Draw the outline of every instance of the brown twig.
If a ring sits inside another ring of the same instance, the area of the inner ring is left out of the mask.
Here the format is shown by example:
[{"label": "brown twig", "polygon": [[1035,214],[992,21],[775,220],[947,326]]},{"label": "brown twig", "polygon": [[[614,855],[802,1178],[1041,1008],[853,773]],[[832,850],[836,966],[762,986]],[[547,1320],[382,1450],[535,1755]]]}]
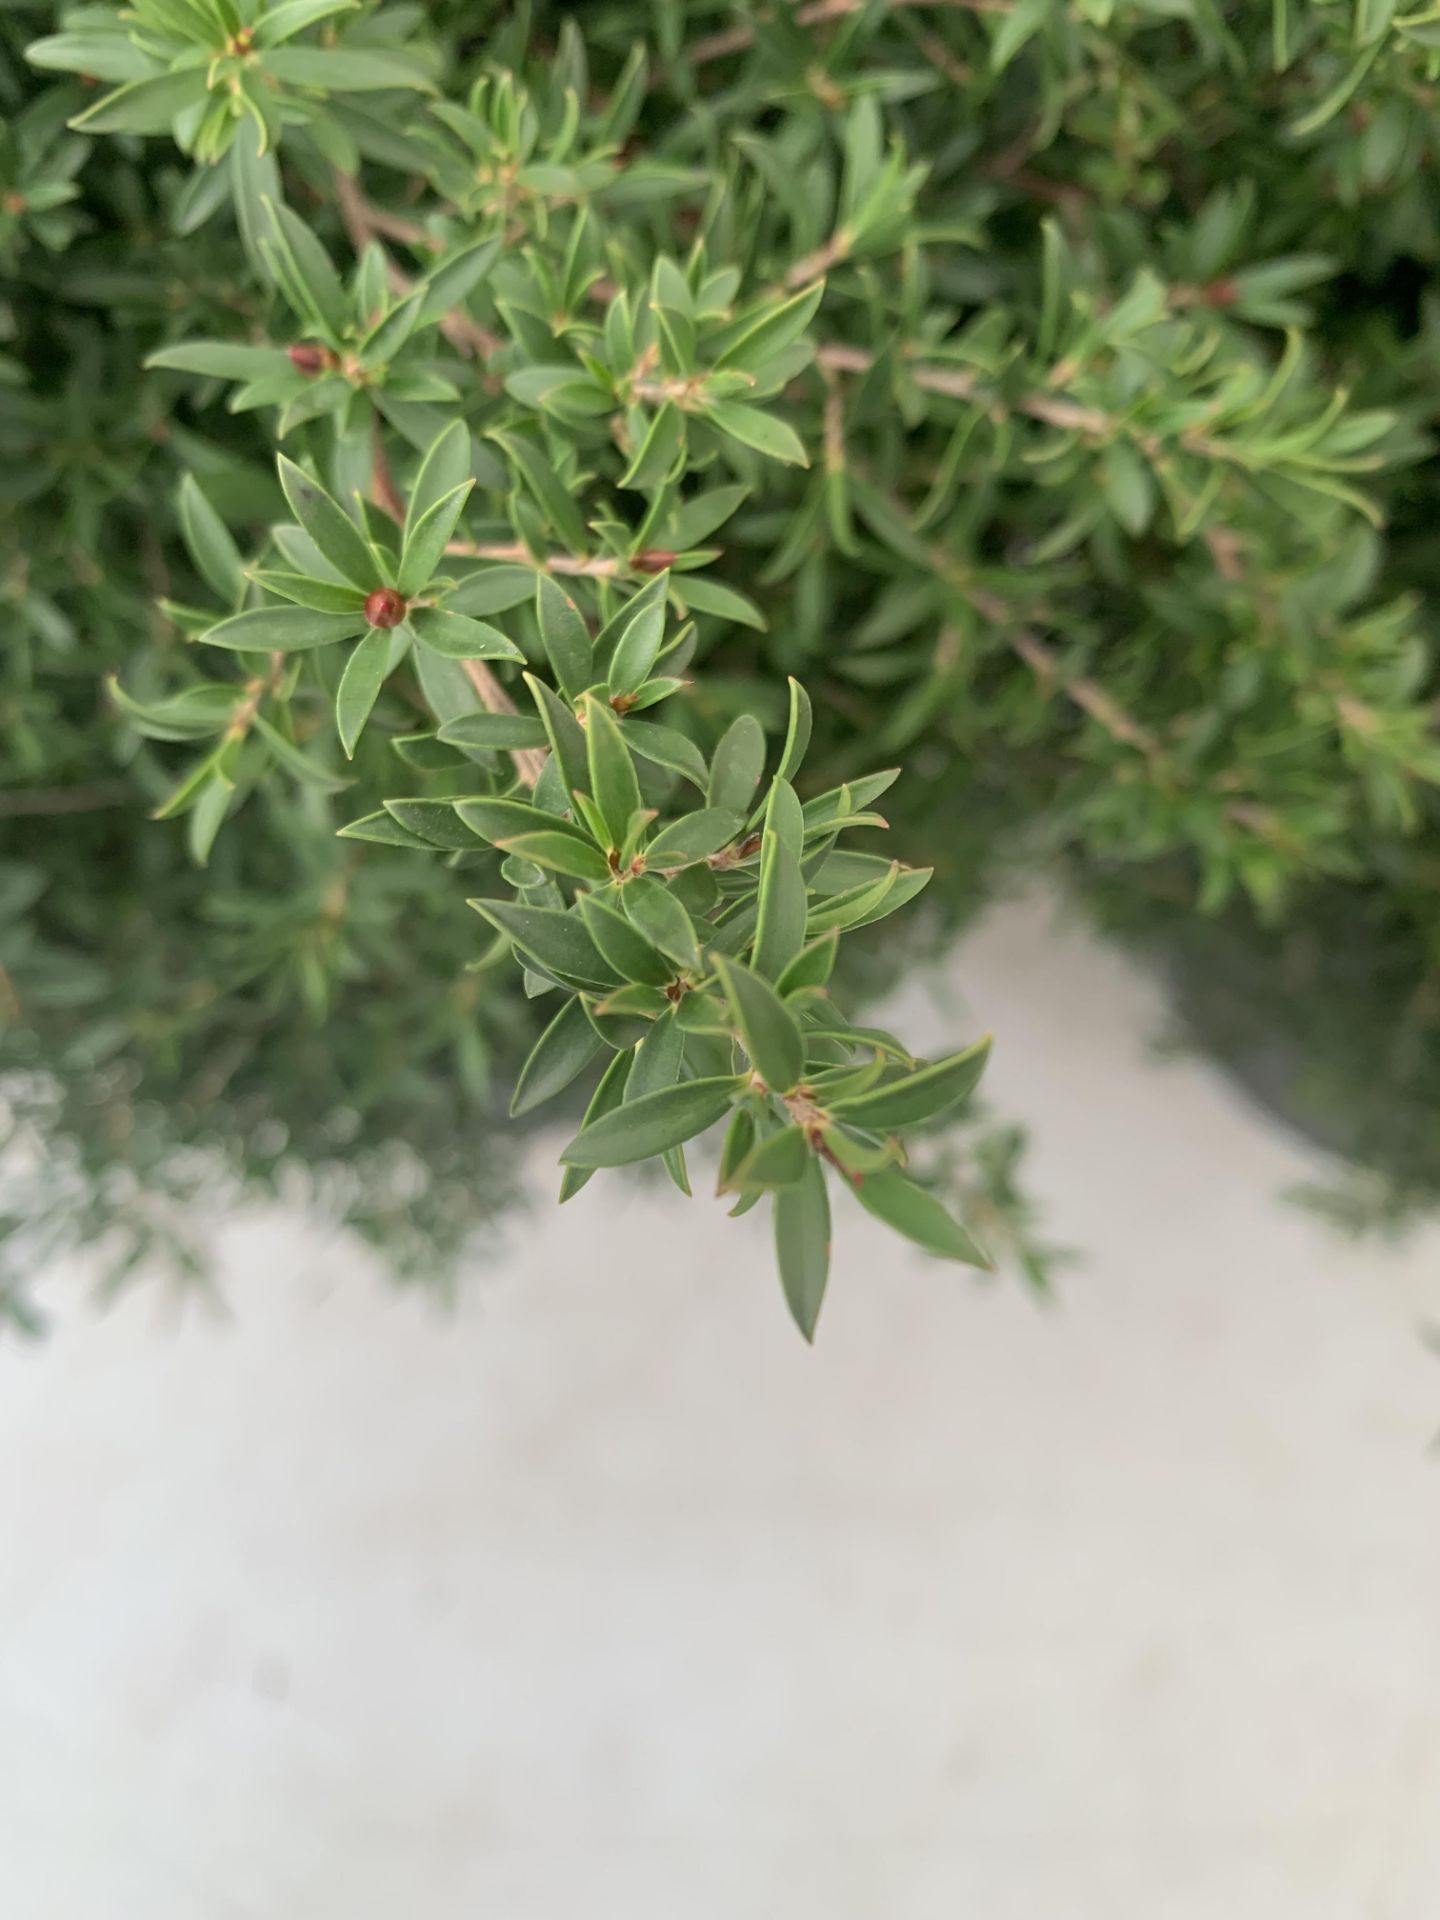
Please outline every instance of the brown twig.
[{"label": "brown twig", "polygon": [[461,540],[449,542],[445,550],[448,555],[528,566],[538,573],[564,576],[612,579],[620,576],[625,569],[624,563],[612,556],[583,557],[558,553],[537,560],[522,543],[476,543]]},{"label": "brown twig", "polygon": [[[1078,431],[1100,438],[1111,436],[1118,424],[1108,414],[1055,395],[1034,392],[1015,402],[1016,410],[1060,429]],[[978,401],[988,399],[975,374],[966,368],[938,366],[911,359],[907,350],[901,350],[910,378],[922,389],[950,397]],[[817,349],[816,360],[822,371],[865,373],[874,365],[876,356],[865,349],[837,343],[824,343]]]},{"label": "brown twig", "polygon": [[[469,659],[460,662],[485,710],[493,714],[513,714],[517,712],[515,703],[484,661]],[[535,787],[545,766],[547,755],[545,749],[527,748],[510,749],[510,756],[520,780],[529,790]]]}]

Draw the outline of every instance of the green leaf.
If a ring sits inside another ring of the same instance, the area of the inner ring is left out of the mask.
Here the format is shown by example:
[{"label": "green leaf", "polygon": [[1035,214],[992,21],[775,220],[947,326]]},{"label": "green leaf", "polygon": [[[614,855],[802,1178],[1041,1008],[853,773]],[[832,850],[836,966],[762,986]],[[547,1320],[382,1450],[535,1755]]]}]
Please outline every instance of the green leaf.
[{"label": "green leaf", "polygon": [[666,570],[650,577],[639,590],[618,606],[599,631],[593,644],[593,661],[592,672],[597,679],[607,675],[619,642],[635,620],[658,603],[663,607],[670,585],[670,573]]},{"label": "green leaf", "polygon": [[337,341],[345,333],[350,317],[350,303],[327,251],[305,224],[285,203],[267,199],[266,208],[272,224],[272,240],[285,267],[293,290],[301,295],[306,310],[331,339]]},{"label": "green leaf", "polygon": [[789,300],[745,317],[728,331],[732,336],[715,362],[718,369],[735,367],[752,372],[773,359],[804,333],[814,316],[824,291],[825,281],[820,280]]},{"label": "green leaf", "polygon": [[391,633],[376,628],[358,642],[346,663],[336,694],[336,720],[338,733],[347,758],[353,758],[355,747],[372,710],[388,671],[391,648]]},{"label": "green leaf", "polygon": [[573,494],[538,448],[521,434],[492,430],[489,437],[501,447],[516,468],[561,542],[574,554],[583,554],[587,544],[586,526]]},{"label": "green leaf", "polygon": [[742,815],[733,810],[713,807],[698,810],[671,823],[655,834],[644,849],[646,865],[654,871],[683,867],[706,858],[731,842],[743,824]]},{"label": "green leaf", "polygon": [[325,559],[352,583],[368,592],[384,584],[378,563],[355,524],[323,488],[283,454],[277,460],[281,484],[293,513]]},{"label": "green leaf", "polygon": [[608,988],[620,984],[620,977],[601,957],[577,911],[525,906],[506,901],[472,899],[467,903],[507,936],[520,951],[556,977],[589,987]]},{"label": "green leaf", "polygon": [[520,834],[496,843],[506,853],[531,861],[541,867],[568,877],[592,883],[601,883],[610,880],[610,871],[605,858],[592,843],[553,829],[542,830]]},{"label": "green leaf", "polygon": [[215,839],[228,811],[235,792],[234,783],[217,771],[210,776],[200,791],[188,819],[187,843],[192,859],[202,867],[206,865]]},{"label": "green leaf", "polygon": [[169,346],[149,355],[143,363],[146,369],[164,369],[223,379],[248,381],[272,374],[297,374],[286,351],[281,347],[203,340]]},{"label": "green leaf", "polygon": [[82,73],[104,82],[125,82],[150,78],[156,74],[156,60],[132,43],[124,31],[113,30],[97,24],[93,31],[62,32],[31,42],[25,49],[24,57],[28,63],[42,70]]},{"label": "green leaf", "polygon": [[[472,478],[472,459],[470,434],[464,422],[458,419],[451,422],[432,442],[422,461],[410,493],[407,518],[410,523],[420,520],[434,507]],[[527,594],[529,582],[527,573],[526,580]]]},{"label": "green leaf", "polygon": [[753,602],[730,586],[702,576],[683,574],[676,577],[672,583],[675,591],[687,610],[704,613],[763,632],[767,624],[763,614]]},{"label": "green leaf", "polygon": [[243,566],[238,549],[223,522],[192,476],[188,473],[182,478],[179,490],[179,508],[182,532],[188,549],[201,575],[222,599],[233,605],[242,597],[245,583]]},{"label": "green leaf", "polygon": [[824,1176],[818,1160],[811,1156],[797,1185],[781,1188],[775,1195],[773,1210],[776,1253],[782,1285],[792,1316],[807,1342],[812,1342],[828,1279],[831,1229],[829,1201]]},{"label": "green leaf", "polygon": [[578,700],[590,684],[592,669],[592,648],[587,628],[573,599],[548,575],[539,575],[536,584],[536,612],[542,643],[559,686],[570,700]]},{"label": "green leaf", "polygon": [[558,1095],[591,1063],[603,1044],[590,1025],[579,998],[568,998],[541,1035],[521,1069],[510,1106],[511,1117],[519,1117]]},{"label": "green leaf", "polygon": [[685,448],[685,426],[683,417],[673,403],[666,401],[655,415],[629,466],[618,482],[624,489],[647,492],[660,488],[676,469]]},{"label": "green leaf", "polygon": [[353,614],[362,621],[366,594],[360,589],[342,582],[274,569],[253,569],[248,577],[267,591],[296,604],[318,611]]},{"label": "green leaf", "polygon": [[585,788],[589,777],[585,734],[574,714],[546,683],[528,673],[523,676],[534,701],[560,770],[565,796]]},{"label": "green leaf", "polygon": [[401,847],[413,850],[435,851],[434,844],[421,836],[410,832],[384,810],[379,810],[339,828],[337,836],[373,843]]},{"label": "green leaf", "polygon": [[532,600],[535,594],[536,575],[533,569],[519,565],[501,564],[481,568],[464,576],[446,595],[446,607],[471,616],[506,611]]},{"label": "green leaf", "polygon": [[583,895],[579,901],[580,911],[595,945],[609,965],[625,979],[643,985],[662,987],[674,981],[676,966],[620,913],[592,895]]},{"label": "green leaf", "polygon": [[784,996],[809,989],[824,987],[830,978],[838,951],[839,933],[833,929],[802,948],[782,971],[777,981],[777,990]]},{"label": "green leaf", "polygon": [[586,696],[586,733],[589,791],[609,833],[612,850],[623,847],[632,819],[642,806],[641,796],[634,764],[619,727],[607,705],[593,696]]},{"label": "green leaf", "polygon": [[337,777],[303,752],[261,713],[256,713],[252,723],[255,734],[269,746],[272,755],[284,770],[307,785],[326,792],[335,792],[350,784],[345,777]]},{"label": "green leaf", "polygon": [[637,612],[624,629],[616,645],[607,670],[607,682],[612,695],[633,694],[645,683],[658,659],[664,635],[665,617],[664,588]]},{"label": "green leaf", "polygon": [[764,734],[757,718],[744,712],[736,718],[718,744],[712,758],[708,798],[711,807],[746,815],[749,809],[764,768],[765,750]]},{"label": "green leaf", "polygon": [[732,483],[712,488],[688,500],[677,510],[671,527],[670,542],[679,552],[702,546],[705,540],[731,517],[750,491],[744,484]]},{"label": "green leaf", "polygon": [[683,1082],[654,1090],[624,1104],[582,1128],[560,1157],[567,1165],[591,1168],[622,1166],[653,1157],[704,1132],[724,1115],[743,1084],[732,1075]]},{"label": "green leaf", "polygon": [[467,478],[431,506],[418,520],[413,518],[407,524],[396,584],[400,592],[408,598],[420,593],[429,583],[439,565],[474,483]]},{"label": "green leaf", "polygon": [[459,818],[453,801],[424,798],[403,798],[384,801],[384,808],[401,826],[431,844],[453,852],[477,852],[474,837]]},{"label": "green leaf", "polygon": [[458,800],[452,803],[459,818],[477,836],[495,845],[523,834],[551,830],[595,851],[593,843],[581,827],[522,799],[486,796]]},{"label": "green leaf", "polygon": [[519,661],[525,659],[522,651],[499,630],[488,624],[454,612],[447,608],[420,608],[408,616],[408,623],[419,640],[434,651],[450,659],[495,659]]},{"label": "green leaf", "polygon": [[1023,47],[1050,19],[1053,9],[1053,0],[1016,0],[1011,10],[1001,18],[991,41],[990,60],[992,71],[998,73],[1004,70]]},{"label": "green leaf", "polygon": [[889,1168],[866,1175],[853,1187],[858,1199],[869,1212],[932,1254],[990,1270],[994,1264],[932,1193],[917,1185],[896,1169]]},{"label": "green leaf", "polygon": [[399,48],[365,50],[342,47],[285,47],[266,54],[264,70],[280,81],[326,93],[393,90],[401,88],[433,92],[433,85]]},{"label": "green leaf", "polygon": [[625,913],[635,927],[658,949],[681,967],[696,970],[700,967],[700,952],[694,926],[684,907],[661,881],[649,875],[628,880],[621,890],[621,900]]},{"label": "green leaf", "polygon": [[502,751],[514,749],[544,748],[547,744],[547,735],[542,721],[524,715],[499,713],[479,713],[462,716],[441,726],[438,737],[445,744],[460,747]]},{"label": "green leaf", "polygon": [[788,680],[790,707],[786,738],[776,778],[793,782],[802,764],[810,741],[812,729],[812,710],[811,703],[803,686],[792,676]]},{"label": "green leaf", "polygon": [[273,7],[261,14],[255,25],[255,41],[259,46],[274,47],[291,38],[306,28],[339,12],[355,10],[359,0],[283,0],[282,4]]},{"label": "green leaf", "polygon": [[[622,1104],[632,1056],[625,1051],[615,1053],[604,1071],[584,1115],[583,1128],[587,1128]],[[562,1204],[581,1190],[593,1176],[594,1169],[567,1166],[563,1174],[558,1198]]]},{"label": "green leaf", "polygon": [[716,953],[714,959],[717,973],[734,1013],[739,1033],[754,1070],[770,1091],[785,1095],[799,1083],[804,1073],[804,1045],[799,1025],[769,983],[742,963]]},{"label": "green leaf", "polygon": [[680,775],[704,794],[708,786],[708,773],[703,756],[693,742],[677,730],[658,723],[627,718],[623,727],[623,737],[633,753],[654,764]]},{"label": "green leaf", "polygon": [[804,467],[809,465],[808,455],[797,434],[786,422],[753,406],[735,402],[712,401],[706,404],[705,417],[723,434],[770,458]]},{"label": "green leaf", "polygon": [[503,250],[504,240],[498,235],[461,248],[434,268],[421,283],[426,296],[423,312],[426,320],[438,319],[456,309],[486,277]]},{"label": "green leaf", "polygon": [[789,782],[777,774],[772,780],[763,814],[763,823],[766,829],[774,833],[782,845],[792,853],[798,862],[803,852],[807,828],[800,802]]},{"label": "green leaf", "polygon": [[803,1128],[797,1124],[785,1127],[759,1141],[729,1175],[719,1190],[736,1192],[757,1189],[765,1190],[795,1186],[804,1176],[811,1155]]},{"label": "green leaf", "polygon": [[300,651],[352,638],[364,630],[364,620],[360,614],[327,613],[289,605],[269,606],[240,613],[221,621],[198,636],[203,643],[243,651]]},{"label": "green leaf", "polygon": [[985,1067],[991,1043],[988,1035],[969,1048],[896,1079],[889,1080],[870,1092],[834,1102],[830,1109],[836,1117],[869,1130],[883,1131],[917,1125],[951,1110],[973,1090]]},{"label": "green leaf", "polygon": [[806,943],[807,891],[799,860],[773,829],[766,830],[762,845],[758,895],[758,913],[752,957],[754,970],[769,980],[777,980]]},{"label": "green leaf", "polygon": [[177,115],[203,101],[207,95],[203,69],[185,67],[128,82],[105,96],[68,123],[73,129],[93,134],[102,133],[168,134]]}]

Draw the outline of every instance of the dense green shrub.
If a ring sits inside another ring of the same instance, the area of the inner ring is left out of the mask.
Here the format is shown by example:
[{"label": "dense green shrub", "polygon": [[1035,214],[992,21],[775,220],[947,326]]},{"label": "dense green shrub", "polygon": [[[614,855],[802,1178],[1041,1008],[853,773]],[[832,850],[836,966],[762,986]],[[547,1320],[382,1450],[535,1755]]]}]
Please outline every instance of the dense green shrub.
[{"label": "dense green shrub", "polygon": [[[1062,860],[1118,932],[1162,955],[1197,1031],[1276,1103],[1362,1162],[1367,1206],[1390,1214],[1430,1199],[1437,1161],[1434,841],[1429,428],[1440,328],[1423,288],[1440,239],[1432,149],[1440,19],[1384,5],[1085,0],[457,8],[141,0],[139,6],[7,11],[0,228],[5,274],[3,783],[6,1046],[16,1107],[68,1174],[16,1199],[18,1272],[47,1233],[110,1234],[122,1266],[171,1230],[173,1196],[224,1167],[250,1180],[309,1165],[353,1222],[428,1272],[504,1181],[490,1089],[557,1006],[482,957],[462,898],[494,888],[518,815],[455,822],[454,797],[511,789],[557,811],[612,713],[647,803],[670,815],[705,800],[762,721],[811,811],[769,815],[777,847],[797,830],[815,933],[833,901],[892,873],[873,836],[819,860],[825,809],[865,814],[864,776],[903,764],[885,807],[897,853],[936,877],[910,918],[952,925],[1024,859]],[[382,551],[445,480],[476,482],[402,596],[438,598],[406,660],[308,540],[322,520],[345,543],[314,483],[355,508]],[[564,886],[506,855],[510,883],[553,908],[639,839],[600,819],[583,852],[530,842]],[[761,874],[749,799],[717,878],[742,921]],[[810,688],[815,726],[802,770],[779,744],[798,725],[789,674]],[[411,848],[443,814],[463,854],[438,863]],[[531,712],[515,652],[566,696]],[[637,599],[671,656],[656,661],[647,628],[613,666]],[[1014,1201],[1005,1142],[991,1148],[990,1208]],[[567,658],[568,601],[599,654]],[[688,1072],[721,1042],[698,1022]],[[656,1014],[637,981],[625,1017]],[[608,705],[578,700],[603,672]]]}]

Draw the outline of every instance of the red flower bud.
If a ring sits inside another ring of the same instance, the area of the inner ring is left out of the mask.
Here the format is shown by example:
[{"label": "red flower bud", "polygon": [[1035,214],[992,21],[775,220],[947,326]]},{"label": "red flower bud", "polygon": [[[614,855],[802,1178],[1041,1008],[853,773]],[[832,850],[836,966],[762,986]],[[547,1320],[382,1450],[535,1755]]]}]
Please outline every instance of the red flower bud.
[{"label": "red flower bud", "polygon": [[662,572],[673,564],[677,556],[674,551],[652,548],[647,548],[634,555],[632,561],[633,566],[640,572],[653,575]]},{"label": "red flower bud", "polygon": [[408,611],[407,602],[393,587],[383,587],[370,592],[364,604],[365,619],[372,628],[390,629],[401,623]]},{"label": "red flower bud", "polygon": [[288,356],[296,369],[309,376],[319,374],[329,363],[329,357],[325,349],[317,345],[306,343],[298,343],[289,347]]}]

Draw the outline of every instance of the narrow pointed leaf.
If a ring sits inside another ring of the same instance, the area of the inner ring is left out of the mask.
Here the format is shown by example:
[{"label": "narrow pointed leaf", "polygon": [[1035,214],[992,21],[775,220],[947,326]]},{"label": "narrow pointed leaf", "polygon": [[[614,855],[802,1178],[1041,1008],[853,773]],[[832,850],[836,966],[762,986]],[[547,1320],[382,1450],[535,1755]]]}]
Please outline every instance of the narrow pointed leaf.
[{"label": "narrow pointed leaf", "polygon": [[595,1168],[620,1166],[650,1158],[687,1141],[708,1129],[725,1114],[742,1084],[733,1075],[678,1083],[624,1102],[621,1106],[582,1129],[561,1156],[566,1165]]},{"label": "narrow pointed leaf", "polygon": [[521,649],[498,629],[486,623],[442,608],[418,608],[409,617],[409,624],[418,639],[426,646],[450,659],[498,659],[519,661],[525,659]]},{"label": "narrow pointed leaf", "polygon": [[299,522],[324,557],[349,581],[369,591],[383,584],[378,563],[356,525],[322,487],[282,454],[277,461],[283,491]]},{"label": "narrow pointed leaf", "polygon": [[730,1002],[743,1043],[756,1073],[771,1091],[782,1094],[791,1091],[801,1080],[804,1068],[804,1045],[799,1025],[769,983],[741,963],[716,954],[715,962],[720,981]]},{"label": "narrow pointed leaf", "polygon": [[718,744],[712,757],[708,799],[711,806],[746,814],[751,806],[764,767],[765,745],[763,730],[754,715],[740,714]]},{"label": "narrow pointed leaf", "polygon": [[468,478],[430,506],[418,520],[412,517],[407,526],[397,580],[398,590],[407,597],[420,593],[429,583],[439,564],[473,485]]},{"label": "narrow pointed leaf", "polygon": [[435,506],[471,478],[472,455],[469,431],[464,421],[456,419],[432,442],[421,464],[410,492],[407,522],[419,522]]},{"label": "narrow pointed leaf", "polygon": [[353,637],[364,630],[363,616],[321,612],[291,605],[254,609],[223,620],[199,636],[203,643],[236,650],[299,651],[330,644]]},{"label": "narrow pointed leaf", "polygon": [[557,831],[539,830],[498,841],[497,846],[508,854],[529,860],[549,871],[595,884],[603,883],[611,877],[605,857],[592,844]]},{"label": "narrow pointed leaf", "polygon": [[811,1155],[802,1126],[791,1125],[767,1136],[756,1144],[724,1181],[720,1191],[743,1191],[753,1189],[773,1189],[794,1186],[804,1177]]},{"label": "narrow pointed leaf", "polygon": [[646,865],[654,871],[683,867],[706,858],[731,842],[742,827],[742,816],[735,810],[707,806],[662,828],[645,847]]},{"label": "narrow pointed leaf", "polygon": [[[588,1127],[622,1103],[631,1062],[629,1052],[616,1052],[610,1059],[586,1109],[583,1126]],[[562,1204],[583,1189],[593,1176],[594,1168],[565,1167],[557,1197]]]},{"label": "narrow pointed leaf", "polygon": [[828,1193],[820,1163],[812,1156],[797,1184],[778,1190],[773,1203],[775,1246],[782,1285],[790,1311],[807,1342],[812,1342],[828,1279],[831,1231]]},{"label": "narrow pointed leaf", "polygon": [[352,651],[342,674],[336,697],[336,721],[340,739],[347,758],[353,758],[355,747],[387,675],[391,648],[391,634],[376,628],[359,641]]},{"label": "narrow pointed leaf", "polygon": [[857,1197],[869,1212],[930,1253],[987,1270],[992,1269],[992,1261],[935,1196],[892,1167],[865,1175],[854,1188]]},{"label": "narrow pointed leaf", "polygon": [[987,1061],[991,1043],[989,1035],[969,1048],[858,1095],[832,1103],[835,1116],[868,1130],[882,1131],[918,1125],[950,1110],[966,1097],[978,1083]]},{"label": "narrow pointed leaf", "polygon": [[521,1069],[510,1105],[511,1117],[518,1117],[549,1101],[571,1084],[600,1051],[602,1043],[586,1018],[580,998],[570,997],[536,1043]]},{"label": "narrow pointed leaf", "polygon": [[536,589],[537,618],[542,642],[560,688],[572,700],[577,700],[591,682],[592,648],[588,630],[573,599],[548,575],[539,575]]},{"label": "narrow pointed leaf", "polygon": [[700,950],[694,926],[685,908],[663,883],[651,876],[641,876],[627,882],[620,893],[625,913],[635,927],[662,952],[684,968],[697,969],[700,964]]},{"label": "narrow pointed leaf", "polygon": [[592,895],[581,896],[579,907],[587,929],[597,948],[605,959],[624,979],[640,984],[659,987],[669,984],[675,977],[675,965],[663,954],[623,915]]},{"label": "narrow pointed leaf", "polygon": [[547,971],[591,987],[607,988],[620,984],[620,976],[604,962],[577,912],[526,906],[507,901],[471,900],[468,904],[509,937],[520,952],[532,958]]},{"label": "narrow pointed leaf", "polygon": [[638,781],[630,752],[608,705],[592,696],[586,700],[586,736],[589,792],[609,831],[611,847],[623,847],[632,817],[641,810],[642,803]]},{"label": "narrow pointed leaf", "polygon": [[777,980],[806,943],[807,892],[798,858],[773,829],[767,829],[763,839],[758,892],[758,910],[752,960],[755,971],[769,980]]}]

